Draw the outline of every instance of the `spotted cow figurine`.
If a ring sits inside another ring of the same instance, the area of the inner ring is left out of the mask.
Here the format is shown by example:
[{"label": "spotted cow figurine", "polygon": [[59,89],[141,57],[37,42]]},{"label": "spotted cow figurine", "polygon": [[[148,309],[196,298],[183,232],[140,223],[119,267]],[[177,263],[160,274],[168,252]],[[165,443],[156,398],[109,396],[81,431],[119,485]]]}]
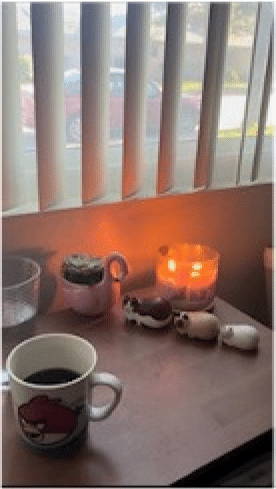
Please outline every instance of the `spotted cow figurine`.
[{"label": "spotted cow figurine", "polygon": [[178,333],[181,335],[186,335],[190,338],[195,338],[203,340],[212,340],[217,338],[220,330],[219,325],[218,318],[214,315],[210,313],[206,312],[195,312],[175,311],[174,309],[174,324]]},{"label": "spotted cow figurine", "polygon": [[127,321],[132,322],[140,326],[141,325],[153,328],[161,328],[166,326],[173,322],[173,315],[172,308],[169,301],[159,297],[155,298],[150,298],[138,299],[135,297],[130,297],[126,295],[124,298],[123,303],[124,314]]}]

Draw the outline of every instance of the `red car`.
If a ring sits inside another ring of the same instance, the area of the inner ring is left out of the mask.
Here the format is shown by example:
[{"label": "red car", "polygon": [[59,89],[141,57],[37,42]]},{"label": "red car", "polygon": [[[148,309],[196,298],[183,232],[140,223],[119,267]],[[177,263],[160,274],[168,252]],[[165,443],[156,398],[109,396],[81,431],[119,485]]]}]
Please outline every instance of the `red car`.
[{"label": "red car", "polygon": [[[66,124],[66,137],[68,142],[79,143],[81,136],[80,111],[81,83],[80,85],[80,71],[76,69],[65,71],[64,78],[65,102]],[[110,69],[110,135],[113,139],[122,137],[123,115],[124,93],[124,69],[116,68]],[[195,132],[199,123],[200,103],[199,96],[183,95],[181,101],[180,132],[182,135],[192,136]],[[156,136],[159,129],[162,93],[157,83],[153,81],[148,81],[147,116],[147,136]],[[34,100],[32,87],[28,89],[24,88],[21,92],[22,100],[22,125],[26,127],[34,127]]]}]

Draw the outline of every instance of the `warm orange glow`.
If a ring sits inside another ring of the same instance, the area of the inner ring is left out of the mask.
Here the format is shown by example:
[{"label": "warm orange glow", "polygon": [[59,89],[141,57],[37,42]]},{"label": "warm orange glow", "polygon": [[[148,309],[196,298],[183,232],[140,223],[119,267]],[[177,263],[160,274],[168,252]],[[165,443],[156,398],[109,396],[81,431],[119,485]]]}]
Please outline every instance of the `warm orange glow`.
[{"label": "warm orange glow", "polygon": [[176,264],[175,260],[170,259],[169,261],[168,259],[168,265],[167,265],[169,270],[172,272],[176,270]]},{"label": "warm orange glow", "polygon": [[217,279],[218,265],[218,253],[211,249],[200,245],[195,245],[183,244],[169,249],[167,255],[159,257],[157,268],[157,278],[163,282],[168,283],[179,289],[185,287],[190,290],[197,290],[204,288],[213,287]]},{"label": "warm orange glow", "polygon": [[198,272],[191,272],[190,275],[190,277],[195,278],[196,277],[200,277],[200,273]]}]

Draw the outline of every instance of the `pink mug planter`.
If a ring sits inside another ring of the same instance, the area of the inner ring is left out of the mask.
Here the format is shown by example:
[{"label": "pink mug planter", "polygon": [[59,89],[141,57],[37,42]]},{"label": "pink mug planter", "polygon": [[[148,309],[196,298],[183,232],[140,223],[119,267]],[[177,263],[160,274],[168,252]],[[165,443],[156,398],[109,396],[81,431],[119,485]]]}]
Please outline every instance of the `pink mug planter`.
[{"label": "pink mug planter", "polygon": [[[95,283],[75,283],[62,276],[63,295],[65,304],[66,306],[83,315],[94,316],[100,315],[108,311],[113,306],[113,282],[121,281],[128,275],[128,265],[124,257],[117,253],[113,253],[105,259],[95,259],[99,261],[96,268],[97,282]],[[120,269],[120,274],[116,276],[113,275],[111,271],[111,266],[113,262],[118,262]],[[89,259],[87,255],[73,255],[67,260],[80,258]],[[99,271],[100,267],[102,267],[100,276]]]}]

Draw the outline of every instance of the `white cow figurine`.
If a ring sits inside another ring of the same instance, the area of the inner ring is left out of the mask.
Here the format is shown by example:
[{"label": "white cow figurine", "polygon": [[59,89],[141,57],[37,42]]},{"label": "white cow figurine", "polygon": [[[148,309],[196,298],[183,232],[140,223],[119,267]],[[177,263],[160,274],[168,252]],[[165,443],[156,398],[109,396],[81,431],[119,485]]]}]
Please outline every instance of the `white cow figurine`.
[{"label": "white cow figurine", "polygon": [[258,348],[259,340],[259,334],[256,328],[252,326],[248,325],[226,325],[221,327],[220,331],[219,340],[220,345],[222,342],[228,345],[245,350],[253,350]]},{"label": "white cow figurine", "polygon": [[219,326],[217,317],[212,314],[205,312],[194,312],[178,311],[174,311],[174,322],[177,332],[182,335],[186,335],[191,338],[196,338],[204,340],[212,340],[218,337],[219,331]]}]

